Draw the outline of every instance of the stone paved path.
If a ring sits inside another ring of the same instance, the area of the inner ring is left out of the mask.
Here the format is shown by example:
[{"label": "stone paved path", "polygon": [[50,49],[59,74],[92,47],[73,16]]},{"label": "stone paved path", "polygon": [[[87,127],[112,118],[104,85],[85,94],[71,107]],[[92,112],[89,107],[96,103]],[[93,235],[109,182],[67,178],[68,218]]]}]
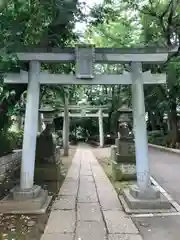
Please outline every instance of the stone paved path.
[{"label": "stone paved path", "polygon": [[58,197],[52,207],[52,211],[46,226],[44,234],[40,240],[142,240],[142,239],[137,230],[130,217],[125,214],[119,201],[115,190],[96,159],[92,153],[90,148],[86,146],[80,146],[77,150],[66,178],[60,190]]}]

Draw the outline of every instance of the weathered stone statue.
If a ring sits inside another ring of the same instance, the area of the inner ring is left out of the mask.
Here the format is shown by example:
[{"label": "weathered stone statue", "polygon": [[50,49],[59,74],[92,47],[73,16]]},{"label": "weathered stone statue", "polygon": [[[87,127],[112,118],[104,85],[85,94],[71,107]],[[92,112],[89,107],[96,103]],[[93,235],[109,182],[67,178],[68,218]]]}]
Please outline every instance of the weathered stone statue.
[{"label": "weathered stone statue", "polygon": [[56,141],[53,136],[53,124],[47,124],[47,125],[44,131],[38,136],[37,137],[36,153],[36,157],[37,163],[56,163],[57,159],[56,158]]},{"label": "weathered stone statue", "polygon": [[135,179],[136,176],[135,171],[135,148],[133,135],[131,131],[131,130],[129,114],[131,110],[127,108],[125,108],[118,110],[122,113],[121,114],[118,121],[119,122],[118,127],[118,138],[116,138],[115,142],[115,146],[112,147],[112,154],[111,152],[112,164],[113,178],[116,180],[128,180]]},{"label": "weathered stone statue", "polygon": [[128,124],[124,123],[121,123],[120,121],[118,128],[118,139],[125,137],[125,138],[129,136],[129,132],[130,132]]},{"label": "weathered stone statue", "polygon": [[45,129],[37,136],[36,155],[35,181],[40,185],[47,185],[49,190],[52,191],[58,191],[59,189],[60,184],[59,180],[61,176],[60,173],[61,166],[60,157],[60,147],[58,146],[57,145],[54,133],[54,125],[51,123],[47,123]]}]

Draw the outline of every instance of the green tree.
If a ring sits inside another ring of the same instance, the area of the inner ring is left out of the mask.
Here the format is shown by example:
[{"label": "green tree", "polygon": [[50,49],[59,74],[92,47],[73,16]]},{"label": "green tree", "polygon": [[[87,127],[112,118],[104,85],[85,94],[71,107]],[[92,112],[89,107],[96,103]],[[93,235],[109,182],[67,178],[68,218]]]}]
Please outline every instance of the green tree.
[{"label": "green tree", "polygon": [[[77,1],[66,1],[56,0],[50,1],[42,0],[44,1],[34,0],[28,1],[20,0],[12,1],[14,0],[4,1],[4,4],[0,9],[0,20],[1,24],[0,31],[0,36],[1,40],[0,47],[1,54],[0,55],[0,70],[3,81],[3,74],[9,71],[19,71],[20,68],[28,71],[28,64],[19,63],[15,56],[9,55],[10,52],[17,51],[23,47],[41,47],[45,48],[54,47],[64,47],[73,45],[77,38],[73,30],[75,22],[78,18],[80,11]],[[1,87],[0,100],[0,130],[4,129],[5,125],[9,126],[9,116],[20,99],[22,93],[26,90],[26,86],[22,85],[4,85],[2,80],[0,87]],[[62,69],[62,71],[69,71],[66,69]]]},{"label": "green tree", "polygon": [[92,13],[93,18],[88,30],[87,39],[92,43],[99,47],[118,47],[141,46],[164,46],[171,49],[176,43],[179,47],[178,51],[172,55],[170,55],[168,61],[162,65],[143,65],[143,70],[150,70],[154,73],[167,73],[167,84],[163,85],[149,86],[145,87],[146,103],[146,109],[149,114],[150,123],[156,128],[158,123],[162,122],[165,112],[168,116],[170,125],[172,145],[175,145],[178,140],[177,113],[177,107],[179,104],[179,79],[180,76],[179,71],[179,58],[178,56],[180,48],[180,13],[180,5],[179,1],[173,0],[156,0],[152,1],[128,0],[123,1],[109,0],[105,0],[102,6],[96,7]]}]

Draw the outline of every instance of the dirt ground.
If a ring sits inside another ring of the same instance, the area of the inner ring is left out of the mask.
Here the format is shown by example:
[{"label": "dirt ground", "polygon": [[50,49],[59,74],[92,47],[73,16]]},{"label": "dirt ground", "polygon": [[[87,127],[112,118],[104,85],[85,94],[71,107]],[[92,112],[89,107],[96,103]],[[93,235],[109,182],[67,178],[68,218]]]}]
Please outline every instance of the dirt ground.
[{"label": "dirt ground", "polygon": [[[46,223],[48,219],[51,208],[51,206],[49,206],[47,213],[40,215],[6,215],[0,214],[0,240],[40,240],[41,235],[44,231]],[[70,147],[69,156],[67,157],[61,156],[62,161],[60,185],[62,184],[70,166],[72,162],[72,160],[76,150],[76,147],[72,146]],[[55,199],[56,195],[52,188],[50,192],[51,195],[53,195],[53,199]]]}]

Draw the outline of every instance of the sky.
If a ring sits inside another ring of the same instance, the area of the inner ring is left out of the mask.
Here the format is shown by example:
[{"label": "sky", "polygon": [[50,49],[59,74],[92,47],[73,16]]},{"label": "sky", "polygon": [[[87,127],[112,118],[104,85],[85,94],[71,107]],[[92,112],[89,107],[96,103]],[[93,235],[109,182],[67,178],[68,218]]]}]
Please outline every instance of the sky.
[{"label": "sky", "polygon": [[89,7],[93,6],[96,2],[97,4],[103,2],[103,0],[79,0],[79,2],[85,2],[89,5],[87,6],[91,6]]},{"label": "sky", "polygon": [[[89,12],[88,8],[92,8],[95,4],[99,4],[103,2],[103,0],[79,0],[80,3],[83,2],[81,3],[85,2],[88,6],[87,10],[86,8],[85,11],[87,13]],[[79,32],[83,34],[84,31],[86,27],[86,24],[84,23],[77,23],[76,26],[76,28],[75,28],[77,32]]]}]

